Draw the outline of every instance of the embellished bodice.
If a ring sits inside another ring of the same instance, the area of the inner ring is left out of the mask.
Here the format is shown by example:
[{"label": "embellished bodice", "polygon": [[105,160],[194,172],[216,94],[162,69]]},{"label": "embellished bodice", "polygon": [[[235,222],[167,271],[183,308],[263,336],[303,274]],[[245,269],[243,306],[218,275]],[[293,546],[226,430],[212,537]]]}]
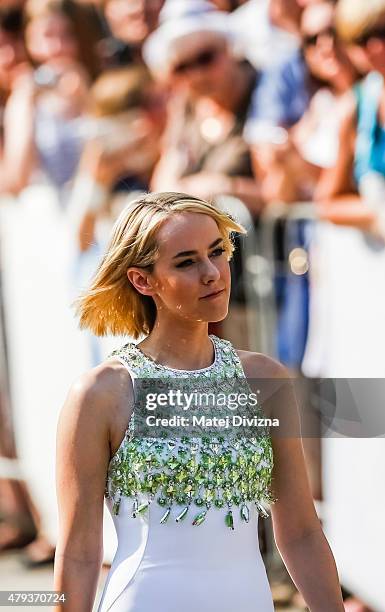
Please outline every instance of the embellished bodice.
[{"label": "embellished bodice", "polygon": [[106,485],[105,496],[113,502],[112,510],[115,515],[121,513],[121,498],[129,498],[132,517],[141,517],[148,511],[150,504],[155,503],[164,508],[159,522],[163,524],[173,519],[178,523],[188,520],[195,526],[199,526],[205,519],[209,510],[223,512],[224,522],[230,529],[234,529],[233,511],[239,511],[241,520],[248,522],[250,515],[250,504],[255,504],[258,513],[264,517],[268,516],[265,505],[275,502],[271,492],[273,457],[270,434],[263,429],[257,434],[247,435],[228,433],[223,430],[209,434],[171,436],[164,433],[154,436],[135,436],[135,420],[138,407],[136,388],[138,379],[164,379],[177,381],[184,378],[204,380],[205,390],[215,392],[234,389],[237,381],[247,382],[240,359],[229,341],[210,335],[215,351],[214,363],[206,368],[192,371],[178,370],[156,363],[131,341],[113,352],[107,358],[117,359],[127,367],[133,379],[134,391],[134,404],[129,424],[121,444],[109,463]]}]

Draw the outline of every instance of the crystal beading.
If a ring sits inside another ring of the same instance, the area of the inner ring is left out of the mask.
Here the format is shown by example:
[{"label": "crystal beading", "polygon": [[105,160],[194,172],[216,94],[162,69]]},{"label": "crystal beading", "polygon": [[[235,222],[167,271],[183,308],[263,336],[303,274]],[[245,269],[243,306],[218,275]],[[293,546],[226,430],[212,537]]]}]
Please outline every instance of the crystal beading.
[{"label": "crystal beading", "polygon": [[[185,522],[189,515],[193,525],[201,525],[212,506],[224,512],[224,521],[230,530],[234,530],[233,506],[239,507],[241,521],[249,522],[250,511],[247,503],[254,503],[259,514],[264,517],[268,516],[263,503],[273,504],[275,500],[271,492],[271,483],[273,463],[273,455],[270,435],[264,432],[256,437],[226,435],[193,437],[183,436],[177,438],[157,437],[134,437],[135,402],[131,418],[122,443],[109,463],[106,484],[105,497],[113,500],[113,512],[118,515],[122,495],[133,499],[132,516],[137,517],[145,513],[154,499],[166,510],[159,522],[163,524],[170,520],[173,507],[179,505],[175,519],[179,523]],[[189,371],[172,369],[157,363],[147,356],[131,342],[112,352],[107,359],[119,358],[140,378],[179,378],[208,376],[204,391],[218,391],[218,380],[222,391],[224,387],[224,375],[229,389],[234,388],[235,381],[241,379],[246,380],[242,365],[236,352],[230,342],[210,334],[215,350],[215,360],[212,365],[201,370]],[[145,496],[145,501],[138,502],[138,495]],[[194,515],[190,507],[196,508]]]}]

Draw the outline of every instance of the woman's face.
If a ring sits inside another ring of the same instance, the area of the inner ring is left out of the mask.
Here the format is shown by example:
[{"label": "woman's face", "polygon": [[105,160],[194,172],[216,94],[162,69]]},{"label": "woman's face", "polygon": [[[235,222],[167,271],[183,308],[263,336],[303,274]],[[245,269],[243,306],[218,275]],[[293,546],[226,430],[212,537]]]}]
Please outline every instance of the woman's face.
[{"label": "woman's face", "polygon": [[158,27],[159,15],[165,0],[108,0],[105,5],[105,15],[114,36],[128,44],[137,45],[141,45],[147,36]]},{"label": "woman's face", "polygon": [[29,52],[32,58],[39,63],[55,62],[57,60],[67,60],[73,62],[78,59],[79,48],[69,21],[64,15],[56,14],[52,14],[35,18],[28,24],[26,32],[26,41]]},{"label": "woman's face", "polygon": [[326,82],[331,83],[340,78],[343,71],[348,69],[350,63],[344,50],[337,40],[334,28],[334,8],[332,4],[328,2],[320,2],[318,3],[309,5],[304,11],[301,24],[301,32],[303,43],[305,58],[311,73],[316,77]]},{"label": "woman's face", "polygon": [[[215,220],[208,215],[192,212],[183,212],[172,217],[164,223],[158,233],[159,257],[148,279],[152,289],[143,291],[144,287],[133,268],[128,269],[128,277],[141,293],[152,296],[156,304],[158,315],[195,322],[213,322],[223,320],[227,314],[231,283],[229,262],[223,247],[223,242]],[[205,297],[215,293],[219,294],[212,297]]]}]

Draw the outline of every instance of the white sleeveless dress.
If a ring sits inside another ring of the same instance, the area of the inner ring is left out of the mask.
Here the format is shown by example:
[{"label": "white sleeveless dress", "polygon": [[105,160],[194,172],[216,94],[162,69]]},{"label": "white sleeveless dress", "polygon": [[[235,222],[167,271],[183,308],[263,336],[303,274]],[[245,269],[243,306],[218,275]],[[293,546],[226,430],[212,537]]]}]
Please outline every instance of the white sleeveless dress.
[{"label": "white sleeveless dress", "polygon": [[[124,439],[110,462],[107,476],[105,500],[114,522],[118,540],[118,547],[105,583],[97,612],[274,612],[274,606],[264,564],[259,550],[258,516],[268,516],[264,504],[274,502],[270,492],[273,459],[270,435],[265,434],[252,438],[235,440],[224,436],[205,438],[132,438],[132,416]],[[206,376],[208,388],[217,375],[232,385],[238,379],[246,379],[237,353],[229,342],[210,334],[215,350],[215,361],[207,368],[192,371],[176,370],[156,363],[131,342],[114,351],[109,357],[120,360],[131,374],[135,388],[135,379]]]}]

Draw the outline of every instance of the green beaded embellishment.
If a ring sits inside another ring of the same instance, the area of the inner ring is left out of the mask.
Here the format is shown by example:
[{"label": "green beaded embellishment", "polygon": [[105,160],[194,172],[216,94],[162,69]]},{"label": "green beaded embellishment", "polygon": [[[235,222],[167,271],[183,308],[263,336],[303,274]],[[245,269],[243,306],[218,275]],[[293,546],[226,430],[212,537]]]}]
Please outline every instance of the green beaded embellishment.
[{"label": "green beaded embellishment", "polygon": [[208,509],[205,510],[196,515],[192,523],[192,525],[196,526],[199,525],[205,520]]},{"label": "green beaded embellishment", "polygon": [[232,530],[234,530],[234,523],[233,518],[232,511],[233,510],[229,509],[226,515],[225,520],[226,525]]},{"label": "green beaded embellishment", "polygon": [[[124,440],[110,462],[108,469],[105,496],[113,501],[113,514],[119,514],[121,496],[134,498],[132,516],[137,517],[145,513],[155,497],[158,505],[166,509],[159,522],[165,525],[176,505],[182,506],[174,516],[177,523],[185,521],[189,513],[190,506],[194,504],[199,512],[193,516],[192,525],[198,526],[203,523],[211,506],[224,512],[224,522],[230,530],[234,530],[234,519],[231,505],[239,506],[241,522],[249,523],[250,517],[249,503],[254,503],[259,514],[264,517],[269,516],[263,505],[276,502],[271,493],[271,483],[273,463],[271,437],[263,433],[257,437],[235,436],[203,436],[199,438],[184,436],[179,438],[155,437],[138,438],[133,436],[135,409],[132,415]],[[216,390],[216,379],[220,379],[221,389],[225,376],[230,389],[236,379],[246,379],[238,356],[230,343],[211,335],[216,350],[216,361],[204,372],[207,376],[207,391]],[[120,357],[139,378],[171,378],[187,376],[183,371],[171,369],[156,363],[146,356],[131,342],[112,352],[110,358]],[[138,495],[148,495],[148,500],[138,504]],[[194,371],[188,374],[195,376]]]}]

